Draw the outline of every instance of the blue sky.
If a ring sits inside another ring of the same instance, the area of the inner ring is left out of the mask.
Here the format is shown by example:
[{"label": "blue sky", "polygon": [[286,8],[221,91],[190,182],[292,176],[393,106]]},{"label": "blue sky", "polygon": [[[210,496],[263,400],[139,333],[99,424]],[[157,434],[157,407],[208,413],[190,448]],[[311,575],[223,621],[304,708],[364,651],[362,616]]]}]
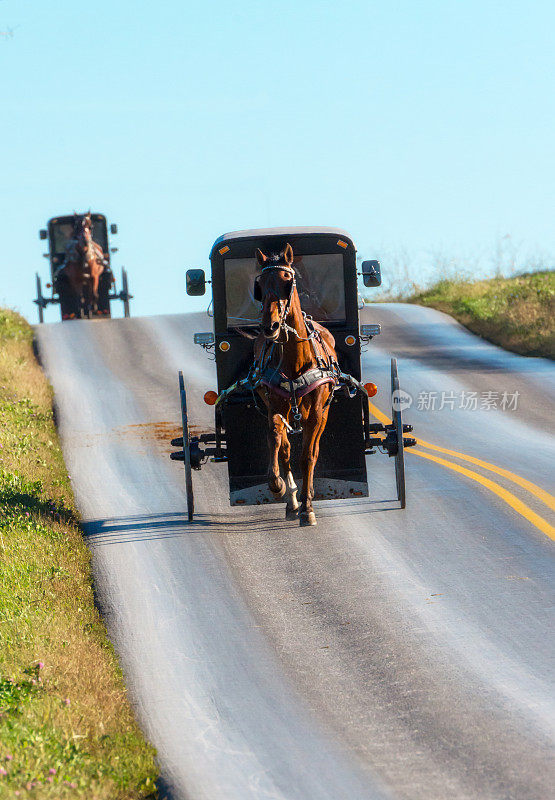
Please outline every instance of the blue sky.
[{"label": "blue sky", "polygon": [[[126,265],[135,296],[134,314],[153,314],[202,308],[206,302],[185,296],[184,269],[207,266],[210,244],[222,232],[241,228],[307,224],[336,225],[350,231],[362,256],[381,258],[383,274],[394,273],[406,252],[412,278],[425,278],[431,263],[460,258],[479,273],[491,269],[496,243],[502,242],[506,262],[516,254],[517,265],[555,262],[554,55],[555,6],[550,2],[437,1],[409,2],[283,2],[187,3],[165,0],[156,3],[59,0],[53,3],[0,0],[0,32],[13,28],[13,38],[0,36],[0,149],[2,191],[0,195],[0,302],[17,308],[33,321],[34,272],[39,269],[46,281],[47,264],[37,232],[50,216],[92,207],[120,225],[114,266]],[[58,310],[49,310],[47,320],[58,320]]]}]

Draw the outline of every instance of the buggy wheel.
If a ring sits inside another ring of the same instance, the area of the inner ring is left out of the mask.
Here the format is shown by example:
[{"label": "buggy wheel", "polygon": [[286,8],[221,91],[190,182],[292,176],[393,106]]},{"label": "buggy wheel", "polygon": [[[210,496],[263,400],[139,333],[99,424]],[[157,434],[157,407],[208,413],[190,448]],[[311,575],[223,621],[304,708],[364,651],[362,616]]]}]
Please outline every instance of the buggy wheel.
[{"label": "buggy wheel", "polygon": [[130,310],[129,301],[130,297],[128,287],[128,281],[126,269],[122,268],[122,296],[124,307],[124,315],[126,318],[130,317]]},{"label": "buggy wheel", "polygon": [[179,371],[179,383],[183,433],[183,448],[187,502],[188,521],[192,521],[194,514],[194,499],[191,464],[190,457],[190,439],[188,425],[188,417],[186,391],[182,371]]},{"label": "buggy wheel", "polygon": [[404,454],[403,429],[402,416],[400,405],[399,388],[399,382],[396,358],[391,358],[391,382],[392,404],[392,419],[395,429],[397,441],[397,451],[395,457],[395,469],[397,496],[402,508],[406,508],[406,496],[405,477]]},{"label": "buggy wheel", "polygon": [[39,324],[44,322],[44,298],[42,294],[41,281],[40,276],[36,272],[36,282],[37,298],[35,301],[38,307]]}]

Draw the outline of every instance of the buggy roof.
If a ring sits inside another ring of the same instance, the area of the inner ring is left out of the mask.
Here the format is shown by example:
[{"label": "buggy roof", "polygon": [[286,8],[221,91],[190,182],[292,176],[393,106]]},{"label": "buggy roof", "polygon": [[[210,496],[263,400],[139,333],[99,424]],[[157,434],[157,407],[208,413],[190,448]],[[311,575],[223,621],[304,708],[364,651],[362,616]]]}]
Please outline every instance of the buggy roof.
[{"label": "buggy roof", "polygon": [[324,234],[336,236],[352,241],[350,235],[342,229],[330,227],[312,226],[302,227],[286,227],[243,230],[225,233],[215,240],[211,253],[220,244],[232,240],[253,238],[274,237],[280,237],[305,235]]},{"label": "buggy roof", "polygon": [[[64,223],[64,224],[74,219],[74,214],[68,214],[66,215],[60,215],[50,218],[48,221],[49,224]],[[91,212],[91,217],[95,219],[105,219],[105,215],[97,212]],[[83,217],[87,212],[77,213],[77,217]]]}]

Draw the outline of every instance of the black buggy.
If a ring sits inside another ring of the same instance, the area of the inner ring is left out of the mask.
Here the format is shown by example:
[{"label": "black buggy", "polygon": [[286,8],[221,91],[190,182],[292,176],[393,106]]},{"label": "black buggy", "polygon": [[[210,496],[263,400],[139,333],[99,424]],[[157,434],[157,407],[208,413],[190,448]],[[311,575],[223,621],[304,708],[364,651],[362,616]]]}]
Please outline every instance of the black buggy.
[{"label": "black buggy", "polygon": [[[210,254],[214,331],[194,334],[194,342],[215,353],[218,391],[205,393],[205,402],[215,406],[215,423],[213,432],[192,435],[188,416],[186,388],[182,371],[178,374],[184,437],[172,440],[172,446],[180,448],[169,456],[184,462],[189,520],[193,519],[194,507],[192,470],[199,470],[207,460],[227,463],[231,506],[254,505],[275,502],[268,485],[267,413],[248,376],[253,362],[253,338],[260,323],[260,306],[253,294],[254,279],[259,270],[255,256],[256,248],[279,253],[288,241],[293,247],[298,290],[303,311],[328,328],[334,337],[340,369],[345,378],[335,389],[326,428],[322,437],[314,481],[314,500],[367,497],[368,485],[365,456],[380,451],[394,458],[398,501],[405,508],[404,447],[415,445],[415,439],[402,436],[413,429],[402,422],[396,359],[391,359],[392,423],[385,425],[370,422],[368,400],[375,392],[374,384],[361,385],[361,342],[367,342],[380,333],[380,325],[364,325],[359,329],[359,298],[357,284],[356,250],[350,237],[339,229],[315,227],[249,230],[224,234],[215,241]],[[206,278],[203,270],[195,269],[187,271],[187,294],[198,297],[205,293]],[[379,286],[381,282],[379,261],[363,261],[361,267],[364,286]],[[293,465],[298,464],[299,437],[292,436]]]},{"label": "black buggy", "polygon": [[[45,287],[51,289],[51,297],[44,297],[40,275],[36,272],[36,286],[37,298],[33,301],[38,307],[39,324],[44,322],[44,309],[50,304],[59,304],[62,320],[70,318],[90,318],[91,311],[81,299],[74,297],[64,278],[62,269],[66,260],[67,246],[73,235],[75,218],[73,214],[50,219],[46,229],[39,230],[39,239],[48,241],[49,251],[43,255],[50,260],[50,279]],[[99,316],[110,317],[110,301],[115,300],[122,300],[125,318],[130,316],[129,302],[133,295],[129,294],[127,272],[122,268],[121,290],[117,292],[114,278],[110,263],[110,253],[116,253],[118,248],[109,248],[107,219],[103,214],[92,213],[93,231],[93,240],[101,247],[105,257],[105,267],[100,279],[98,307]],[[117,224],[110,224],[110,234],[117,234]]]}]

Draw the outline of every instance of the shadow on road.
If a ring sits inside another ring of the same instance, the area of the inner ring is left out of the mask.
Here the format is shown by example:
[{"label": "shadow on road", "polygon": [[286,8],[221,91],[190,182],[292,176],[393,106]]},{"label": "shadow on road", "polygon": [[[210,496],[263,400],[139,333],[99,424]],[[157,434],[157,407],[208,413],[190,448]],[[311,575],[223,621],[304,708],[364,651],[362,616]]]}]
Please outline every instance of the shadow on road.
[{"label": "shadow on road", "polygon": [[[290,534],[299,530],[298,521],[285,521],[282,515],[284,507],[280,506],[278,515],[275,507],[266,506],[260,509],[262,516],[258,519],[253,519],[253,513],[242,510],[234,517],[232,512],[228,514],[198,514],[191,523],[184,512],[143,515],[135,515],[92,520],[82,523],[82,530],[89,545],[93,547],[158,540],[193,534],[245,534],[252,535],[265,533]],[[363,514],[399,510],[399,503],[395,500],[378,500],[352,502],[348,501],[348,505],[333,504],[319,511],[319,520],[323,521],[345,514]]]}]

